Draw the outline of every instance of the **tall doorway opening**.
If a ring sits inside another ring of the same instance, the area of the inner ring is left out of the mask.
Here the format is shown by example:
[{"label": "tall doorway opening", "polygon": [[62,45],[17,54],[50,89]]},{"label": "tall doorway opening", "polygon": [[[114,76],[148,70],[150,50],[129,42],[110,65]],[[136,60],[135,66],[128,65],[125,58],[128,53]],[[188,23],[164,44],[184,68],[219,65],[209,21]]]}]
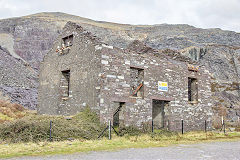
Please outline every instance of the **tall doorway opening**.
[{"label": "tall doorway opening", "polygon": [[123,123],[124,119],[122,118],[124,118],[123,114],[123,110],[125,105],[125,102],[114,102],[115,107],[116,109],[113,115],[113,127],[120,127]]},{"label": "tall doorway opening", "polygon": [[157,100],[153,99],[152,102],[152,112],[153,128],[155,129],[159,129],[164,128],[164,123],[165,119],[164,121],[165,114],[164,109],[169,105],[169,101]]}]

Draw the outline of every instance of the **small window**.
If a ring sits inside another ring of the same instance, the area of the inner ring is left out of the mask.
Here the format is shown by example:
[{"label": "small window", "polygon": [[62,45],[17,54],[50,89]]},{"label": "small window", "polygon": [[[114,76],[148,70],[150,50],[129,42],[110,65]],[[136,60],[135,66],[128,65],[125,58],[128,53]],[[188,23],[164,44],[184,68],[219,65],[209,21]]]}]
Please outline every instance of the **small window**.
[{"label": "small window", "polygon": [[62,42],[60,43],[62,43],[60,47],[59,45],[56,50],[56,51],[59,55],[63,55],[68,54],[70,50],[72,45],[73,45],[73,35],[72,35],[62,38]]},{"label": "small window", "polygon": [[190,78],[189,76],[188,81],[188,101],[193,103],[197,103],[198,101],[198,83],[196,78]]},{"label": "small window", "polygon": [[68,36],[63,38],[63,43],[65,47],[69,47],[72,46],[73,42],[73,35]]},{"label": "small window", "polygon": [[60,85],[62,94],[62,99],[68,99],[69,95],[70,81],[70,70],[64,70],[66,71],[62,71],[61,86]]},{"label": "small window", "polygon": [[130,95],[134,97],[142,97],[143,99],[144,89],[144,70],[142,69],[131,67],[130,70]]}]

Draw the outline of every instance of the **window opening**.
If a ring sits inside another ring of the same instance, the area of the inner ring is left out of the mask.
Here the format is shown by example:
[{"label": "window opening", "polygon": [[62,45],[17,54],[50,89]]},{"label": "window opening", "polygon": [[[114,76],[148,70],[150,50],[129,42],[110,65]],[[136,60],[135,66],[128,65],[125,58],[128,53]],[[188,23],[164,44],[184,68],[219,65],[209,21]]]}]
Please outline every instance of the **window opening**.
[{"label": "window opening", "polygon": [[142,97],[143,99],[144,93],[144,71],[143,69],[135,68],[131,67],[130,70],[130,95],[134,97]]},{"label": "window opening", "polygon": [[196,78],[190,78],[189,76],[188,81],[188,101],[193,102],[197,102],[198,100],[198,83]]},{"label": "window opening", "polygon": [[68,36],[63,38],[63,44],[66,46],[64,47],[68,47],[72,46],[73,42],[72,44],[73,40],[73,35]]},{"label": "window opening", "polygon": [[70,70],[64,70],[66,71],[62,71],[61,86],[62,94],[62,98],[64,99],[68,99],[69,95],[70,81]]},{"label": "window opening", "polygon": [[57,47],[56,52],[60,55],[61,55],[69,53],[70,49],[73,44],[73,35],[69,35],[69,36],[62,38],[62,42],[61,46],[62,44],[61,48],[60,46]]}]

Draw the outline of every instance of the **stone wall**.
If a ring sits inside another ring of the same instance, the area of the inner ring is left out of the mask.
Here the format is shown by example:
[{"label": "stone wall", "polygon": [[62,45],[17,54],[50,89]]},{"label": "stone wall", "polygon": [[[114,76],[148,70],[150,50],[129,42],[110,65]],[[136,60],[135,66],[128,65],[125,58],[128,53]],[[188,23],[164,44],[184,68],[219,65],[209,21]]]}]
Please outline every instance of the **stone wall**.
[{"label": "stone wall", "polygon": [[[79,26],[73,23],[68,23],[65,27],[63,33],[54,44],[53,48],[44,59],[40,69],[39,104],[38,109],[39,113],[58,114],[62,114],[67,115],[76,113],[84,107],[89,106],[98,112],[102,123],[112,120],[120,103],[123,106],[120,111],[119,118],[120,125],[136,125],[140,127],[144,124],[151,124],[152,120],[152,104],[153,100],[160,100],[169,102],[164,109],[164,126],[172,130],[180,130],[181,126],[180,123],[183,118],[186,130],[200,130],[204,128],[204,121],[208,120],[208,127],[211,127],[212,108],[211,98],[210,77],[208,72],[204,67],[200,67],[199,72],[189,71],[187,63],[173,60],[169,57],[163,54],[143,53],[140,54],[133,51],[126,50],[107,45],[102,43],[89,33],[85,31]],[[189,77],[198,79],[198,103],[188,102],[188,79]],[[70,35],[73,34],[73,44],[66,53],[61,53],[54,51],[63,43],[62,38]],[[63,93],[61,88],[68,85],[61,85],[62,71],[70,70],[69,91],[68,96],[63,98]],[[158,81],[168,82],[168,91],[159,91],[158,86]],[[131,86],[137,87],[143,80],[143,86],[138,89],[144,94],[137,94],[133,96]],[[134,74],[133,69],[139,73]]]},{"label": "stone wall", "polygon": [[[137,53],[123,51],[117,54],[110,51],[106,54],[102,55],[104,62],[102,72],[101,74],[104,75],[104,82],[101,89],[101,97],[100,112],[101,120],[105,122],[109,119],[112,120],[112,116],[115,111],[115,107],[112,107],[113,102],[126,102],[124,113],[124,125],[136,125],[140,126],[145,123],[151,123],[152,119],[152,99],[169,101],[169,106],[164,109],[165,115],[164,119],[165,127],[167,127],[167,123],[170,123],[168,127],[172,130],[181,130],[181,120],[184,119],[184,125],[186,130],[199,130],[204,129],[204,121],[208,120],[208,127],[211,127],[212,105],[211,100],[210,77],[208,71],[203,67],[200,68],[198,72],[190,71],[189,72],[187,63],[175,61],[163,55],[157,57],[153,54],[141,55]],[[142,69],[144,70],[144,97],[132,97],[130,92],[131,88],[131,67]],[[196,78],[198,82],[198,101],[196,104],[188,102],[188,77]],[[158,81],[168,82],[168,91],[164,92],[158,90]]]},{"label": "stone wall", "polygon": [[[100,109],[97,107],[98,91],[98,74],[101,67],[100,62],[98,56],[100,56],[99,52],[95,50],[95,46],[97,45],[88,32],[85,32],[80,26],[70,23],[65,26],[63,33],[54,44],[53,49],[45,57],[43,62],[40,68],[40,84],[39,88],[38,109],[38,113],[59,114],[65,114],[63,115],[75,114],[79,111],[84,107],[89,106],[98,111]],[[73,34],[73,44],[67,53],[61,54],[55,51],[58,47],[62,45],[62,38],[70,35]],[[69,92],[68,97],[64,96],[62,91],[63,87],[61,80],[63,76],[61,72],[66,70],[70,70]]]}]

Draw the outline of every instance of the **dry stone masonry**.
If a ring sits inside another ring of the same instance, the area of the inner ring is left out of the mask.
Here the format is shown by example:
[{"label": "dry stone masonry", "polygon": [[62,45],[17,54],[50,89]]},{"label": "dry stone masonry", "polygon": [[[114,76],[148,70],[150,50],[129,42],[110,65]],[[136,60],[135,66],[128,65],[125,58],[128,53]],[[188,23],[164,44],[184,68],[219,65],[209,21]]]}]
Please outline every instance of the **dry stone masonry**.
[{"label": "dry stone masonry", "polygon": [[159,53],[149,47],[143,46],[139,42],[135,41],[129,45],[128,49],[122,49],[105,44],[78,25],[69,21],[64,28],[62,33],[54,44],[53,47],[45,57],[40,67],[40,79],[38,103],[38,112],[42,114],[57,114],[70,115],[76,113],[88,105],[99,114],[102,123],[112,120],[115,126],[125,125],[123,126],[135,125],[141,127],[146,124],[151,124],[153,120],[154,128],[160,128],[164,127],[176,131],[181,129],[181,120],[184,120],[185,130],[202,130],[204,127],[204,121],[207,120],[209,129],[211,128],[212,114],[212,105],[213,103],[211,90],[210,75],[204,66],[197,67],[189,62],[178,61],[162,53]]}]

